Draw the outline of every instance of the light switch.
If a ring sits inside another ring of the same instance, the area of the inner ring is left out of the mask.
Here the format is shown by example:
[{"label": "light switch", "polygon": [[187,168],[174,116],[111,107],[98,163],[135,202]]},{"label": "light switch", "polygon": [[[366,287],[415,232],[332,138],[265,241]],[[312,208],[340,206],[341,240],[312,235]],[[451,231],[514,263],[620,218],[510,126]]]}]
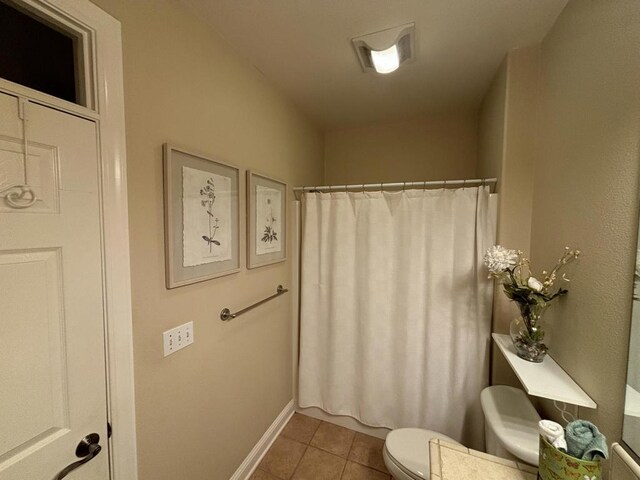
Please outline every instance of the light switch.
[{"label": "light switch", "polygon": [[165,357],[193,343],[194,341],[193,322],[189,322],[164,332],[163,335],[164,355]]}]

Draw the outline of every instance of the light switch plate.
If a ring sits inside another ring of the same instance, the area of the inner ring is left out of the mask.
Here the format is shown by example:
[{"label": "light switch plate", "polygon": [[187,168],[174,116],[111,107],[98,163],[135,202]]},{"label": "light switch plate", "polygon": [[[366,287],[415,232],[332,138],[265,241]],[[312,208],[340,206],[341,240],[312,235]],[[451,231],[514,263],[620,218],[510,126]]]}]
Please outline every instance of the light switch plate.
[{"label": "light switch plate", "polygon": [[189,322],[164,332],[163,335],[164,355],[165,357],[193,343],[194,341],[193,322]]}]

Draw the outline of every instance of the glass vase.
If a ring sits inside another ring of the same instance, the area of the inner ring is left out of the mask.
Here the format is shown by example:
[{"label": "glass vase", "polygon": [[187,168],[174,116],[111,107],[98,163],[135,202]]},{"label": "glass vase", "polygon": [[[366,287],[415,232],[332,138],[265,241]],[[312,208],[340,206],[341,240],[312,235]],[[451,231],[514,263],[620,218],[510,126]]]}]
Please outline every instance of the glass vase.
[{"label": "glass vase", "polygon": [[537,363],[541,363],[547,353],[548,349],[544,342],[545,332],[540,317],[533,319],[531,317],[527,318],[521,316],[513,320],[510,325],[510,335],[518,357],[531,362]]}]

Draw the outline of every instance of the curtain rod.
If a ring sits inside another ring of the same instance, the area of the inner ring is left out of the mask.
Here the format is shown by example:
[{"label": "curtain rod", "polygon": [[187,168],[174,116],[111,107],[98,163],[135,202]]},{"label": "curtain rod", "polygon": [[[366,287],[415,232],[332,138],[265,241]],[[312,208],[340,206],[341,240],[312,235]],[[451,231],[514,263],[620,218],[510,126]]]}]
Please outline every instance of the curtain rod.
[{"label": "curtain rod", "polygon": [[489,185],[494,186],[497,182],[497,178],[487,178],[483,179],[453,180],[413,182],[377,183],[341,185],[321,186],[310,186],[294,187],[294,193],[315,192],[350,191],[352,190],[363,191],[374,189],[375,190],[417,188],[432,188],[462,186]]}]

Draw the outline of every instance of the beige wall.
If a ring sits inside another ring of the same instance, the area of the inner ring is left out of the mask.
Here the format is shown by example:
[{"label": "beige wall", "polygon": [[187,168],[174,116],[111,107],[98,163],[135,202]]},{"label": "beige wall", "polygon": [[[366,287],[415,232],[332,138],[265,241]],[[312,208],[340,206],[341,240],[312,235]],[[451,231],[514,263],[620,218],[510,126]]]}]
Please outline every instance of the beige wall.
[{"label": "beige wall", "polygon": [[531,47],[514,50],[508,55],[507,69],[503,155],[499,189],[501,197],[499,216],[498,238],[500,243],[526,252],[530,252],[531,216],[533,189],[532,181],[536,156],[536,135],[531,123],[536,121],[540,68],[540,47],[536,45]]},{"label": "beige wall", "polygon": [[611,441],[620,439],[621,430],[638,210],[638,176],[640,172],[640,3],[636,0],[571,0],[542,44],[541,61],[543,75],[539,124],[539,149],[535,169],[531,244],[533,265],[546,266],[553,265],[565,245],[580,247],[584,253],[572,276],[569,294],[548,311],[552,327],[551,350],[555,358],[598,404],[598,410],[580,409],[580,416],[595,422]]},{"label": "beige wall", "polygon": [[[256,168],[297,185],[403,181],[497,175],[501,178],[500,242],[532,252],[534,265],[552,265],[564,244],[579,246],[585,254],[576,268],[570,294],[551,309],[554,356],[600,405],[597,411],[581,410],[580,415],[595,421],[613,441],[620,437],[637,216],[638,154],[640,143],[640,12],[636,0],[572,0],[538,51],[530,48],[510,55],[494,86],[494,100],[486,101],[480,116],[481,125],[490,122],[492,131],[478,133],[478,114],[467,112],[326,133],[325,138],[253,69],[235,56],[229,47],[177,2],[166,0],[93,0],[123,23],[137,409],[141,480],[228,478],[291,397],[291,299],[284,297],[235,322],[224,324],[216,318],[222,306],[239,307],[290,281],[290,262],[170,291],[164,289],[161,144],[168,141],[198,150],[245,168]],[[192,347],[162,359],[162,331],[193,319],[196,342]],[[537,62],[544,77],[537,102],[531,96],[537,83]],[[323,182],[322,162],[323,146],[327,172]],[[531,113],[540,105],[539,120]],[[506,323],[498,320],[497,329],[504,330]]]},{"label": "beige wall", "polygon": [[[231,323],[222,323],[218,316],[222,307],[240,308],[271,293],[279,283],[291,285],[291,261],[168,291],[164,285],[162,143],[170,142],[203,152],[246,169],[251,167],[288,181],[289,186],[322,182],[322,135],[253,68],[237,58],[225,43],[175,0],[96,0],[97,4],[120,20],[123,28],[126,121],[131,241],[135,366],[140,480],[186,479],[191,480],[227,480],[292,397],[292,374],[291,295],[280,298]],[[162,331],[192,320],[195,328],[195,344],[163,359]]]},{"label": "beige wall", "polygon": [[[533,170],[535,162],[535,125],[540,66],[539,61],[540,50],[538,45],[511,51],[501,65],[483,101],[480,113],[478,176],[485,177],[490,176],[498,178],[499,201],[497,243],[510,248],[530,252],[531,217],[533,189]],[[518,314],[517,308],[507,299],[501,288],[495,288],[494,296],[493,332],[508,333],[510,323]],[[517,378],[499,351],[493,348],[492,383],[518,385]]]},{"label": "beige wall", "polygon": [[[579,409],[579,416],[594,421],[611,440],[620,440],[630,314],[630,300],[636,235],[640,136],[640,102],[637,91],[640,79],[640,4],[631,0],[617,2],[572,0],[540,46],[511,51],[486,96],[480,114],[480,145],[478,171],[480,175],[497,175],[500,179],[500,202],[498,242],[509,247],[530,251],[534,266],[551,267],[566,244],[584,250],[584,256],[575,269],[569,295],[548,311],[553,356],[599,404],[598,410]],[[494,307],[494,331],[506,332],[515,310],[497,289]],[[501,357],[494,352],[492,382],[512,384],[517,382]],[[541,402],[543,415],[559,419],[551,403]]]},{"label": "beige wall", "polygon": [[[509,60],[506,56],[498,69],[482,102],[479,114],[478,153],[477,176],[483,178],[498,178],[496,190],[499,194],[498,199],[498,230],[496,237],[496,243],[508,246],[507,242],[500,234],[500,229],[503,233],[509,230],[510,220],[499,216],[504,210],[505,193],[501,192],[504,183],[503,176],[503,166],[505,162],[505,139],[507,116],[507,83]],[[509,318],[514,314],[514,308],[499,288],[495,288],[493,302],[493,319],[492,332],[508,333]],[[492,342],[491,383],[519,386],[518,379],[496,346]],[[507,181],[507,190],[510,185]]]},{"label": "beige wall", "polygon": [[[478,152],[477,175],[482,178],[500,177],[502,173],[502,166],[504,158],[504,139],[506,116],[507,67],[507,57],[505,57],[494,77],[488,90],[482,102],[479,114],[478,137]],[[499,191],[499,183],[495,190]]]},{"label": "beige wall", "polygon": [[327,184],[348,184],[473,178],[476,170],[477,156],[477,112],[469,111],[445,114],[416,119],[327,132],[325,136],[325,179]]},{"label": "beige wall", "polygon": [[[631,296],[637,227],[640,130],[640,3],[634,0],[622,0],[616,2],[571,0],[540,46],[510,52],[507,62],[504,110],[503,156],[499,175],[501,192],[498,239],[507,246],[530,251],[534,267],[539,269],[552,267],[566,245],[580,248],[585,254],[574,267],[569,295],[553,305],[548,314],[551,354],[599,405],[597,410],[579,409],[580,417],[594,421],[611,441],[620,440],[630,318]],[[494,330],[506,331],[510,317],[503,295],[497,295],[494,311]],[[493,383],[512,383],[501,359],[494,357]],[[492,132],[483,132],[486,124],[481,122],[481,139],[491,135],[499,139],[499,124],[491,125]],[[495,168],[493,159],[488,159],[481,148],[479,168]],[[558,419],[551,402],[541,403],[543,415]],[[493,94],[493,106],[484,109],[500,106],[499,95]]]}]

